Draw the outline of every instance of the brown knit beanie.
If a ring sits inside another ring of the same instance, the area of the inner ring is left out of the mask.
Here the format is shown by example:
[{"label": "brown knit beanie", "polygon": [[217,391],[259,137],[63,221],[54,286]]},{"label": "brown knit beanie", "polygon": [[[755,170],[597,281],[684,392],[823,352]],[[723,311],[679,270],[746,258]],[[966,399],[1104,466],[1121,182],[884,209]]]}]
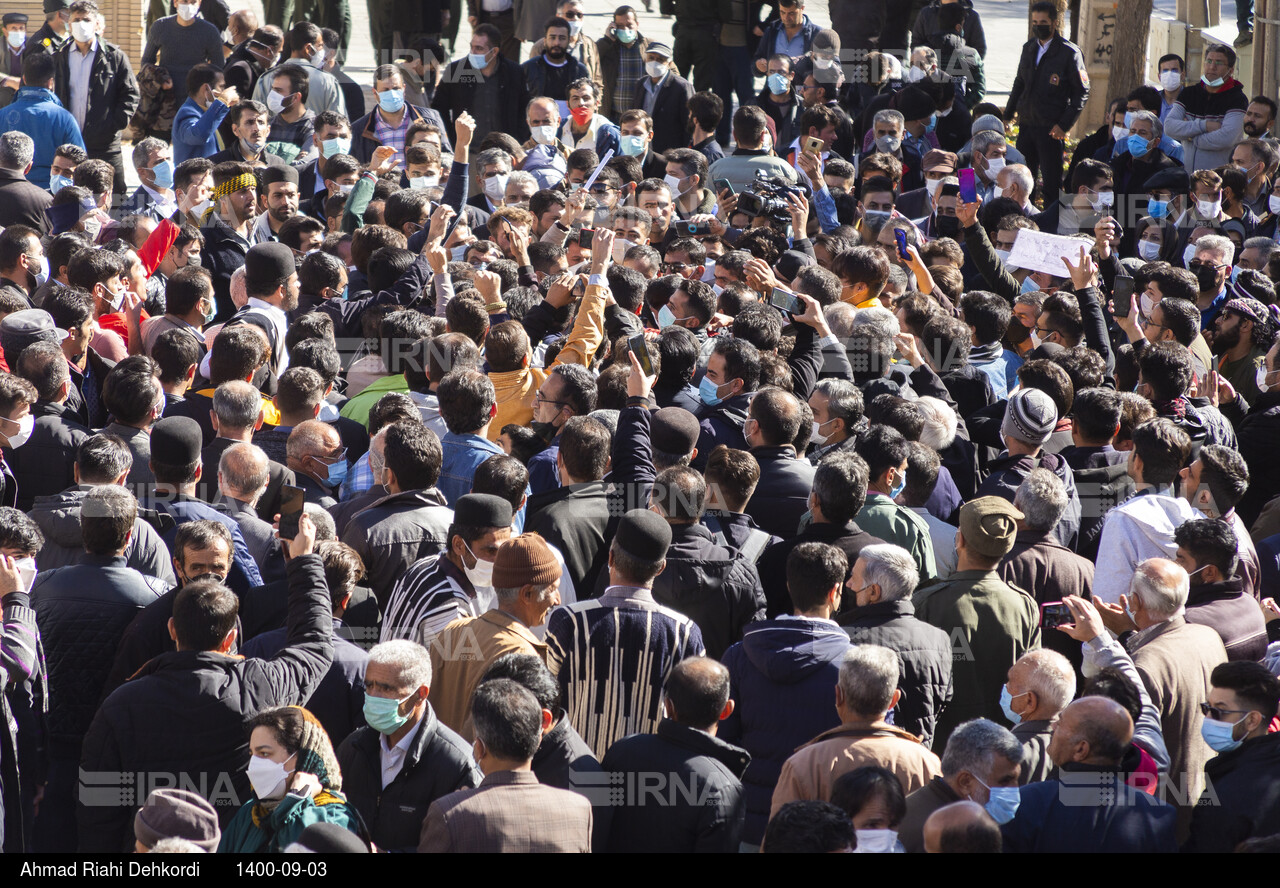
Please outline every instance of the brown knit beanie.
[{"label": "brown knit beanie", "polygon": [[217,812],[209,802],[194,792],[172,788],[160,788],[151,792],[145,803],[136,813],[134,823],[135,838],[149,848],[164,838],[180,838],[191,842],[211,853],[215,851],[220,841],[220,832]]},{"label": "brown knit beanie", "polygon": [[509,540],[499,548],[493,572],[493,587],[499,589],[521,588],[526,585],[547,585],[561,578],[561,570],[558,562],[545,540],[538,533],[526,533]]}]

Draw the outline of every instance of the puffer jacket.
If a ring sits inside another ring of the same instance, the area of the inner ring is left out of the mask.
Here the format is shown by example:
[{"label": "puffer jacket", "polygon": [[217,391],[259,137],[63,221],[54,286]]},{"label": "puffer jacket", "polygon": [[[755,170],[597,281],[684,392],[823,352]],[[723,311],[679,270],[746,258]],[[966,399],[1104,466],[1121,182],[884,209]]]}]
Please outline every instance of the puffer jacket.
[{"label": "puffer jacket", "polygon": [[840,620],[853,644],[872,643],[890,648],[898,654],[901,672],[898,683],[903,696],[893,714],[893,724],[919,737],[925,746],[931,748],[937,720],[952,698],[952,645],[946,632],[916,618],[914,606],[909,599],[877,603],[853,609]]},{"label": "puffer jacket", "polygon": [[343,789],[348,801],[363,817],[375,844],[382,850],[394,852],[413,852],[418,846],[424,818],[432,802],[449,793],[478,786],[482,777],[472,758],[470,744],[440,722],[429,704],[406,754],[402,768],[386,787],[382,787],[381,734],[366,726],[359,729],[346,738],[336,752],[343,779]]},{"label": "puffer jacket", "polygon": [[28,441],[19,448],[4,448],[3,455],[17,482],[18,492],[16,507],[25,512],[30,511],[37,496],[56,495],[74,484],[74,468],[76,452],[80,444],[91,434],[90,430],[75,421],[66,404],[39,401],[31,407],[31,414],[35,416],[34,428]]},{"label": "puffer jacket", "polygon": [[101,700],[119,641],[132,620],[145,607],[167,591],[168,585],[127,567],[122,557],[84,554],[79,564],[38,573],[31,594],[41,636],[49,653],[50,707],[48,722],[51,740],[71,745],[75,755]]},{"label": "puffer jacket", "polygon": [[[211,651],[173,651],[156,656],[103,702],[85,735],[81,765],[86,772],[168,773],[182,786],[194,786],[219,795],[227,802],[217,807],[223,826],[252,794],[245,770],[250,756],[244,719],[268,707],[304,704],[327,672],[333,656],[331,601],[321,558],[315,554],[292,558],[287,567],[289,588],[288,641],[282,652],[267,660],[247,659]],[[117,804],[95,804],[87,793],[81,795],[78,813],[80,851],[90,853],[119,852],[133,843],[133,807]]]},{"label": "puffer jacket", "polygon": [[350,519],[341,539],[359,554],[368,571],[368,583],[380,601],[387,601],[395,584],[415,561],[441,553],[446,547],[449,527],[453,520],[453,510],[446,505],[442,494],[435,487],[425,490],[411,490],[387,496]]},{"label": "puffer jacket", "polygon": [[[46,541],[36,557],[42,572],[80,563],[85,556],[81,531],[80,514],[81,501],[93,485],[78,485],[55,495],[37,497],[28,514],[41,529]],[[156,531],[143,517],[135,519],[133,533],[124,553],[125,565],[146,576],[153,577],[163,582],[167,588],[177,584],[168,550]]]},{"label": "puffer jacket", "polygon": [[1055,473],[1064,484],[1068,502],[1067,507],[1054,530],[1056,538],[1069,547],[1073,547],[1080,531],[1082,509],[1072,470],[1065,460],[1057,454],[1042,452],[1037,456],[1003,454],[989,465],[990,474],[979,487],[976,496],[999,496],[1013,503],[1018,487],[1035,468],[1045,468]]},{"label": "puffer jacket", "polygon": [[701,524],[672,526],[672,541],[666,557],[666,568],[654,581],[652,592],[656,601],[689,617],[701,630],[708,658],[718,659],[729,646],[740,640],[747,625],[764,619],[766,610],[765,598],[755,564],[747,561],[735,550],[716,545],[709,530]]},{"label": "puffer jacket", "polygon": [[830,620],[785,617],[748,626],[742,641],[730,647],[721,658],[731,677],[731,698],[738,702],[732,714],[721,723],[716,736],[748,751],[752,759],[742,777],[746,801],[746,816],[742,841],[758,845],[763,837],[773,794],[783,765],[797,747],[841,723],[834,705],[834,689],[838,678],[840,661],[851,645],[848,635]]},{"label": "puffer jacket", "polygon": [[1074,469],[1073,474],[1081,505],[1081,521],[1075,551],[1084,558],[1095,561],[1097,556],[1105,517],[1111,509],[1130,498],[1135,491],[1135,486],[1124,462],[1109,464],[1104,462],[1081,469]]}]

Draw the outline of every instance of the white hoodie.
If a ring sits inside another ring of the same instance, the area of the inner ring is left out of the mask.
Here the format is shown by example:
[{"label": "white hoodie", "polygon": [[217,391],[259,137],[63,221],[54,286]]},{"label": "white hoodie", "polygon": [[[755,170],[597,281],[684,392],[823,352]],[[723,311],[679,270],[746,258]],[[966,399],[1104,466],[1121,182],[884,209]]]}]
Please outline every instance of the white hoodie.
[{"label": "white hoodie", "polygon": [[1174,560],[1177,548],[1173,538],[1174,530],[1184,522],[1205,517],[1184,499],[1163,493],[1150,493],[1135,496],[1110,510],[1105,517],[1096,565],[1092,592],[1096,599],[1118,605],[1121,594],[1128,595],[1132,577],[1137,566],[1148,558],[1161,557]]}]

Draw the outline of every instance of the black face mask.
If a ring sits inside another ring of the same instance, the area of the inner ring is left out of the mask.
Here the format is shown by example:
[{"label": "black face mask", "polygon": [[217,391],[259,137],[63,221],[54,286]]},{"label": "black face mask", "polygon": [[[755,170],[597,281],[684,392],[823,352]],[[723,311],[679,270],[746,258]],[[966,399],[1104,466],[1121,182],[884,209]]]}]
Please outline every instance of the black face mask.
[{"label": "black face mask", "polygon": [[537,436],[549,445],[554,438],[559,428],[552,422],[547,422],[531,421],[530,426]]},{"label": "black face mask", "polygon": [[934,226],[936,234],[940,237],[949,237],[957,240],[960,231],[960,223],[957,217],[953,216],[939,215],[935,217]]},{"label": "black face mask", "polygon": [[1210,265],[1199,265],[1191,269],[1195,275],[1200,292],[1206,293],[1218,290],[1217,269]]},{"label": "black face mask", "polygon": [[1037,39],[1042,40],[1046,40],[1050,38],[1053,33],[1053,29],[1051,25],[1041,24],[1037,24],[1032,27],[1033,32]]}]

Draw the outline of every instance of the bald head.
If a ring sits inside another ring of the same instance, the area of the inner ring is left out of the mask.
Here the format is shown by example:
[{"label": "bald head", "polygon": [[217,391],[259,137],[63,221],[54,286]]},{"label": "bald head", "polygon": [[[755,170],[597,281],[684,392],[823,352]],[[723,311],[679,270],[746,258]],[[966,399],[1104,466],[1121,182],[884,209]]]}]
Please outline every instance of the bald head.
[{"label": "bald head", "polygon": [[335,428],[327,423],[317,420],[308,420],[294,427],[287,440],[287,456],[290,461],[311,457],[325,458],[341,447],[340,437]]},{"label": "bald head", "polygon": [[1062,655],[1052,650],[1041,648],[1029,652],[1019,659],[1009,670],[1007,683],[1010,694],[1013,698],[1011,706],[1023,721],[1048,720],[1057,715],[1075,696],[1076,684],[1075,672],[1069,661]]},{"label": "bald head", "polygon": [[1069,763],[1110,766],[1118,765],[1131,743],[1134,729],[1130,714],[1117,702],[1106,697],[1088,696],[1075,701],[1065,708],[1055,726],[1048,750],[1052,761],[1060,767]]},{"label": "bald head", "polygon": [[667,713],[674,721],[700,730],[712,732],[720,720],[728,716],[733,708],[729,698],[730,682],[728,669],[717,661],[706,657],[686,658],[673,669],[665,684]]},{"label": "bald head", "polygon": [[252,444],[238,443],[224,451],[219,461],[218,472],[219,491],[225,496],[253,505],[266,488],[269,477],[269,461],[264,451]]},{"label": "bald head", "polygon": [[924,847],[927,853],[999,853],[1002,847],[1000,828],[983,807],[975,802],[966,800],[950,804],[936,810],[926,821],[923,828]]}]

